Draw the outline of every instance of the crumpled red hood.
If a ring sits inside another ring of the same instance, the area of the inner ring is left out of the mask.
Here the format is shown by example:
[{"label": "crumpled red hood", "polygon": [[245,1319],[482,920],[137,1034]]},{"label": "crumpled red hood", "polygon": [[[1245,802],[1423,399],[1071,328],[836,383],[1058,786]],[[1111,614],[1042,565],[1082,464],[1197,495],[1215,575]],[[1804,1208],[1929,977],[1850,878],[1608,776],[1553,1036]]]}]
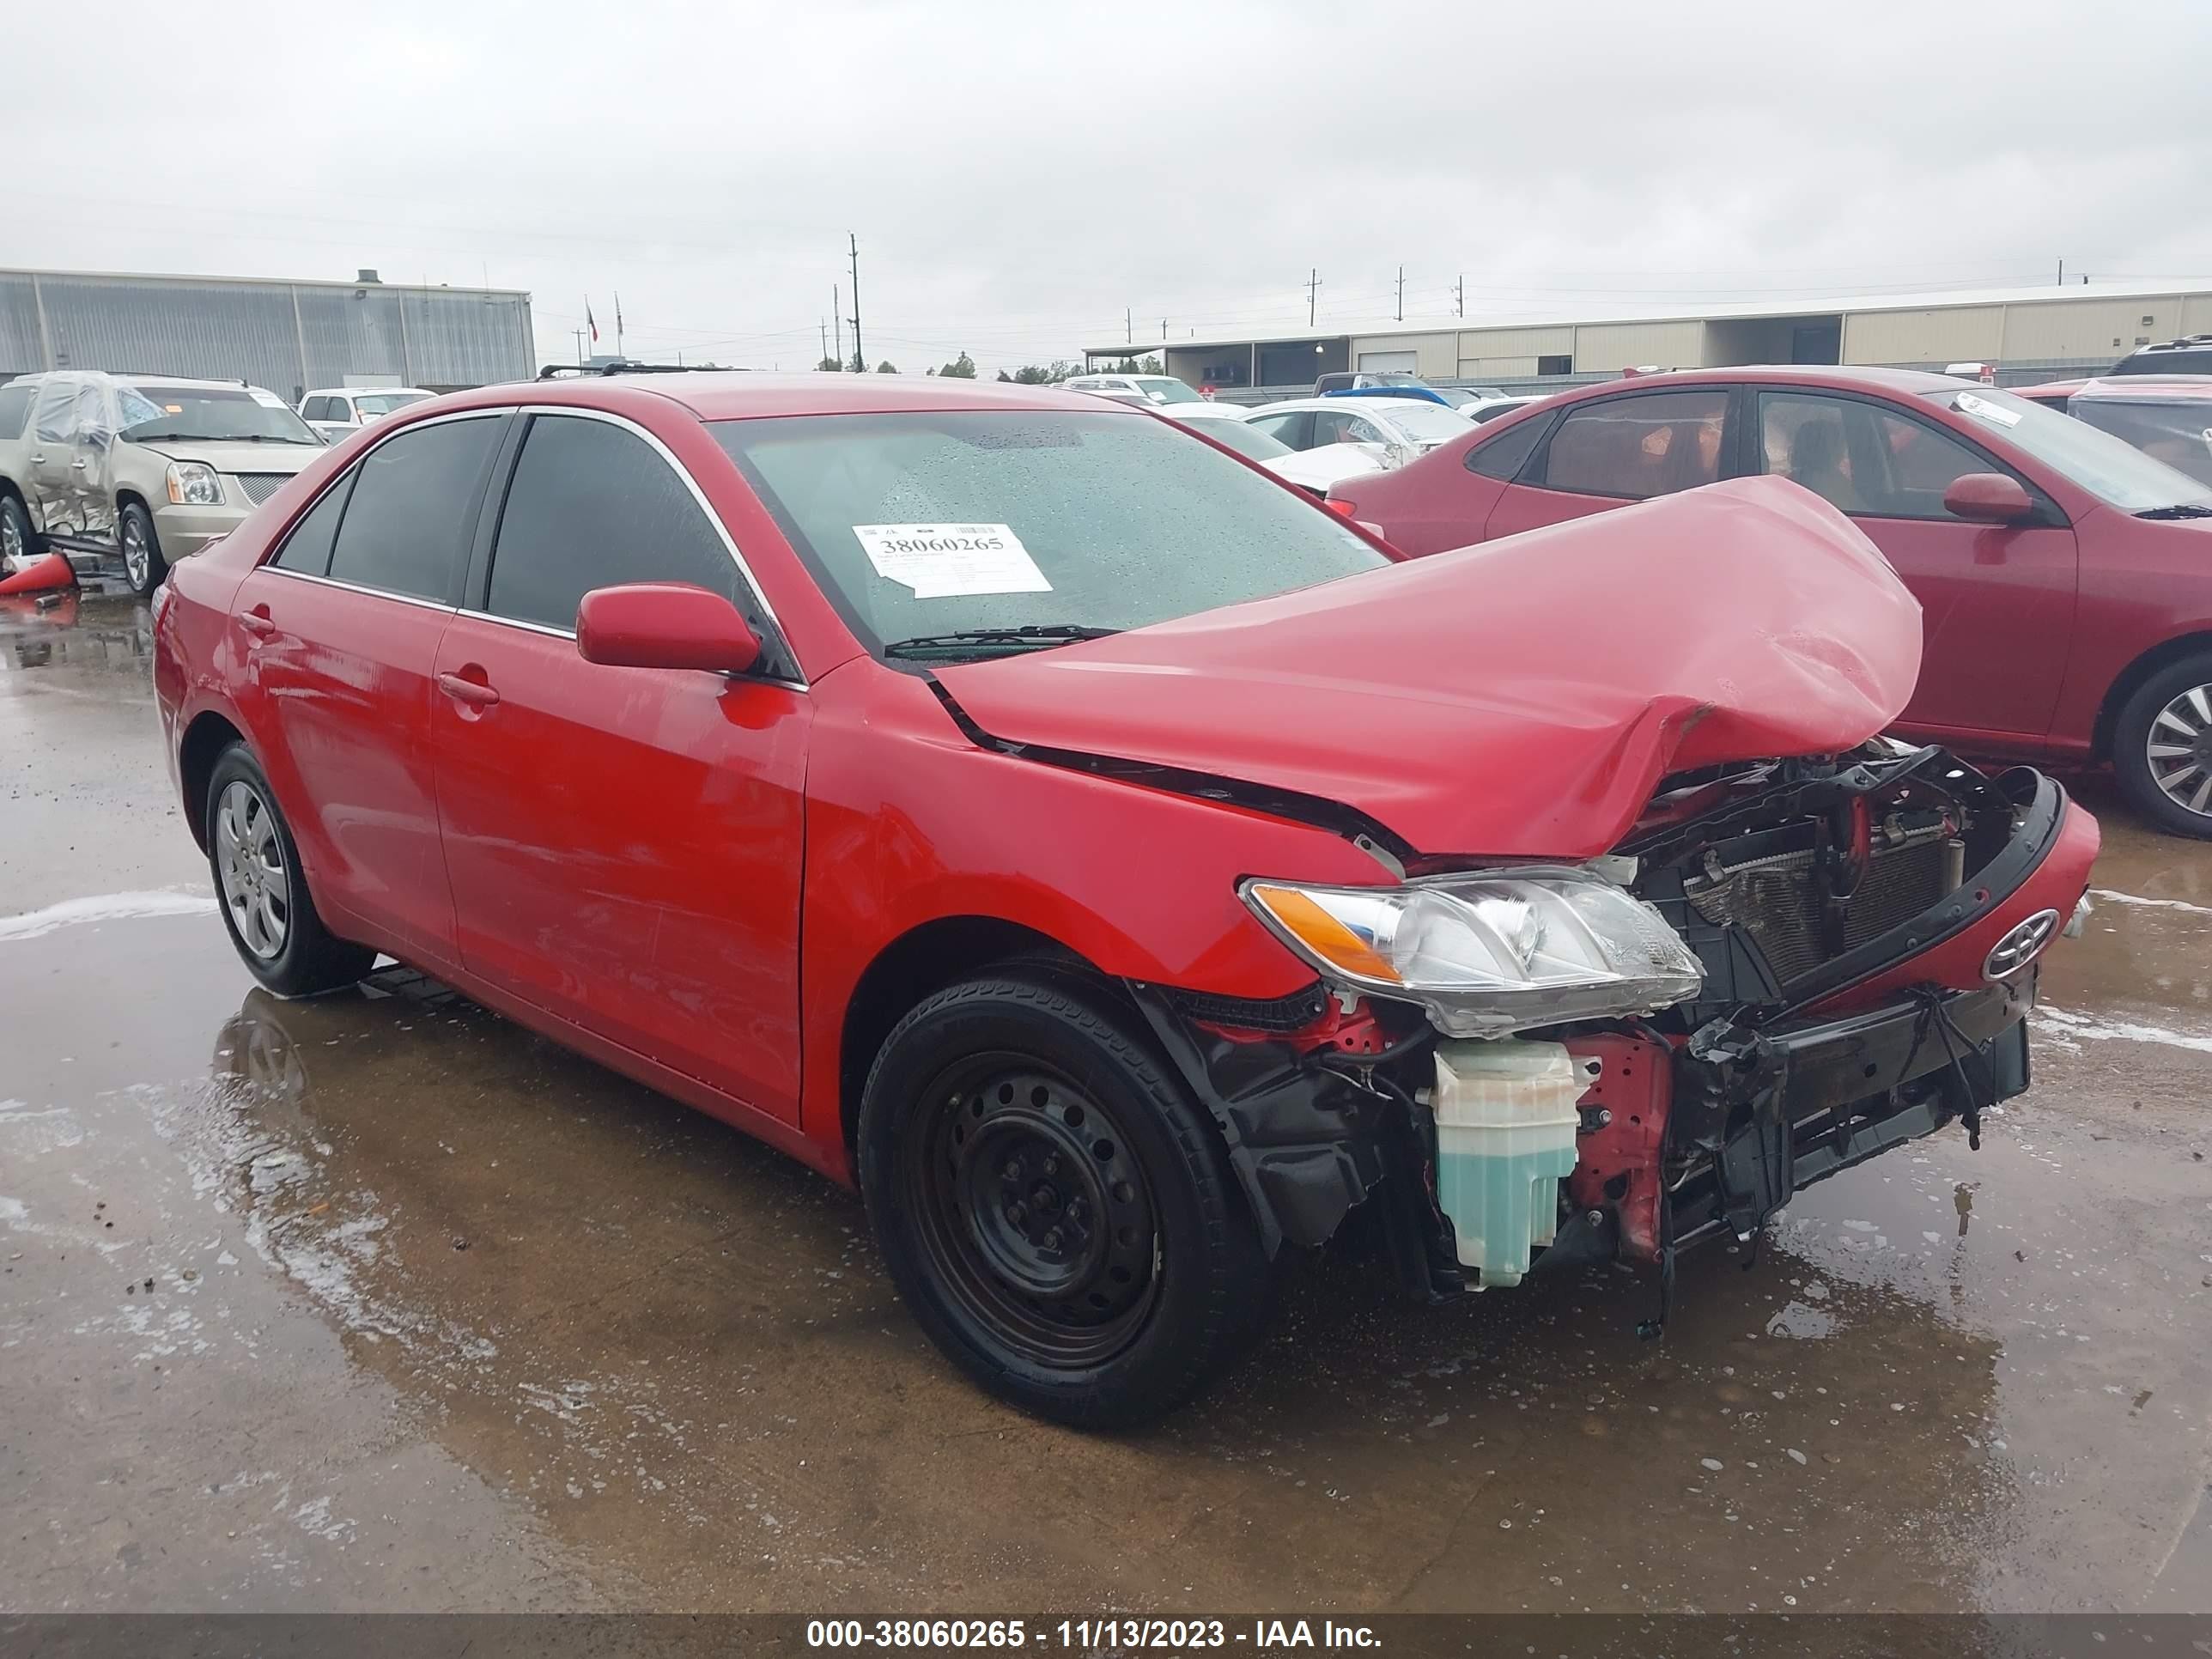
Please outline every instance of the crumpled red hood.
[{"label": "crumpled red hood", "polygon": [[1583,859],[1617,845],[1667,774],[1725,761],[1839,751],[1876,734],[1903,709],[1917,682],[1922,640],[1919,606],[1871,543],[1832,506],[1784,479],[1763,477],[1723,483],[1470,548],[1082,644],[940,670],[940,683],[977,726],[997,738],[1204,772],[1329,799],[1364,811],[1423,854]]}]

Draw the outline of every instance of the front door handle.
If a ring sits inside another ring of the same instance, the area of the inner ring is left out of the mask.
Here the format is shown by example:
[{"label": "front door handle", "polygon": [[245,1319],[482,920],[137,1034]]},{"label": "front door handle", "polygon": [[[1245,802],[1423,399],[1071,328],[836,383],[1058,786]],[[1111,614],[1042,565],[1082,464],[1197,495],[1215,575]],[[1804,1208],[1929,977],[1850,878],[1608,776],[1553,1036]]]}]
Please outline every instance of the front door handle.
[{"label": "front door handle", "polygon": [[86,460],[81,458],[72,460],[71,465],[73,470],[83,471],[87,469],[88,464]]},{"label": "front door handle", "polygon": [[459,702],[470,707],[480,708],[495,705],[500,700],[499,692],[489,684],[453,673],[441,672],[436,677],[440,689]]},{"label": "front door handle", "polygon": [[239,615],[238,621],[245,631],[258,639],[268,639],[276,632],[276,626],[270,617],[265,605]]}]

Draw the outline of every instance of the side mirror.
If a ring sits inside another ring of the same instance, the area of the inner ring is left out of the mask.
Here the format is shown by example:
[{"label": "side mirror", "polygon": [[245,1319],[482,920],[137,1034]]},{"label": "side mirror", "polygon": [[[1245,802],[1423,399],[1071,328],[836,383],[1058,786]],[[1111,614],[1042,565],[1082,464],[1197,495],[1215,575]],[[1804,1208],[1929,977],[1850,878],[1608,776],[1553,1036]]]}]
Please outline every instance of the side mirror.
[{"label": "side mirror", "polygon": [[679,583],[635,583],[594,590],[585,594],[579,606],[576,627],[578,651],[586,660],[605,665],[742,673],[757,665],[761,643],[730,599],[705,589]]},{"label": "side mirror", "polygon": [[1999,525],[2019,525],[2036,517],[2036,504],[2018,480],[2004,473],[1984,472],[1964,474],[1954,479],[1945,491],[1942,506],[1954,517],[1971,522]]}]

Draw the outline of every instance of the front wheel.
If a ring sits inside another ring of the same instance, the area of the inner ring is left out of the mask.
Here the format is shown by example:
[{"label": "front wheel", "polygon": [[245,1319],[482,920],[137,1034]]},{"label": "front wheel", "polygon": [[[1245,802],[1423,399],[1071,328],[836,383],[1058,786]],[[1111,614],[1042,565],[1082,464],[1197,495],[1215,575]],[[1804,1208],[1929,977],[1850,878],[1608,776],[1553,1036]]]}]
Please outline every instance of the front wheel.
[{"label": "front wheel", "polygon": [[2136,690],[2122,709],[2114,729],[2113,760],[2118,780],[2132,803],[2159,827],[2179,835],[2212,840],[2212,652],[2189,656],[2159,671]]},{"label": "front wheel", "polygon": [[150,513],[142,505],[134,501],[125,504],[118,518],[118,538],[128,581],[133,592],[142,597],[151,596],[169,568],[162,554]]},{"label": "front wheel", "polygon": [[285,997],[312,995],[354,983],[368,972],[375,952],[330,933],[315,908],[295,842],[259,765],[241,742],[225,750],[214,766],[205,804],[205,839],[225,926],[244,964],[264,986]]},{"label": "front wheel", "polygon": [[959,983],[923,1001],[895,1028],[875,1061],[863,1097],[858,1146],[861,1190],[895,1284],[927,1334],[955,1363],[992,1393],[1037,1414],[1084,1427],[1123,1426],[1158,1418],[1225,1366],[1255,1328],[1267,1281],[1266,1261],[1212,1127],[1101,992],[1054,976],[1010,975]]},{"label": "front wheel", "polygon": [[38,556],[38,540],[23,503],[12,494],[0,495],[0,578],[20,573]]}]

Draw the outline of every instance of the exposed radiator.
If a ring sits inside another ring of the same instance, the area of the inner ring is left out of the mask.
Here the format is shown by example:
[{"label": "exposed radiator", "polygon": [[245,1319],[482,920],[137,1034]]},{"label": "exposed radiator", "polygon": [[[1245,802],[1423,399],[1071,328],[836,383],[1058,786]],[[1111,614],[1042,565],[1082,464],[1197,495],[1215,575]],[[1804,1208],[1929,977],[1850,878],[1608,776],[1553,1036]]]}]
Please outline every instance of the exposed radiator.
[{"label": "exposed radiator", "polygon": [[1897,844],[1884,846],[1878,836],[1868,867],[1844,906],[1840,951],[1830,952],[1823,943],[1823,897],[1814,873],[1814,854],[1809,850],[1778,854],[1692,878],[1685,884],[1685,893],[1697,913],[1711,923],[1739,927],[1756,943],[1778,980],[1785,983],[1935,906],[1946,892],[1946,836],[1941,830],[1922,831]]}]

